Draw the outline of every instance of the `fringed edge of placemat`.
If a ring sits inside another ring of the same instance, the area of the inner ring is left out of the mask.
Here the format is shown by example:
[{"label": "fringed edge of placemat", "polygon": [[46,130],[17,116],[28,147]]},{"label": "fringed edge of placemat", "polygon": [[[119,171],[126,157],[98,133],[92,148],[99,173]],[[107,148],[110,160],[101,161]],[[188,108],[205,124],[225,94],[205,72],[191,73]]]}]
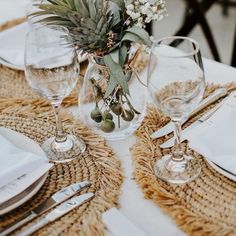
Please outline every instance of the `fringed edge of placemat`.
[{"label": "fringed edge of placemat", "polygon": [[[143,192],[145,198],[153,200],[167,215],[171,216],[172,219],[182,230],[190,235],[199,236],[199,235],[204,236],[212,235],[213,236],[219,235],[221,236],[232,235],[236,232],[231,230],[232,228],[227,229],[223,228],[209,220],[200,217],[182,206],[180,202],[165,188],[168,184],[163,181],[155,189],[156,179],[154,175],[153,167],[155,160],[155,156],[159,150],[152,149],[153,145],[160,145],[160,140],[164,141],[165,137],[154,141],[150,138],[150,134],[167,123],[169,119],[161,114],[157,109],[152,106],[148,108],[148,112],[140,128],[136,132],[137,140],[131,150],[134,168],[133,176]],[[218,88],[223,86],[218,84],[208,84],[204,93],[208,95]],[[224,85],[227,89],[228,93],[236,89],[236,83],[231,83]],[[153,127],[144,124],[151,119],[155,125]],[[149,157],[152,161],[148,163],[145,161],[145,157]],[[197,115],[191,119],[196,119]]]},{"label": "fringed edge of placemat", "polygon": [[19,18],[12,20],[6,22],[0,25],[0,32],[10,28],[17,25],[22,23],[26,21],[26,17],[22,17],[20,18]]}]

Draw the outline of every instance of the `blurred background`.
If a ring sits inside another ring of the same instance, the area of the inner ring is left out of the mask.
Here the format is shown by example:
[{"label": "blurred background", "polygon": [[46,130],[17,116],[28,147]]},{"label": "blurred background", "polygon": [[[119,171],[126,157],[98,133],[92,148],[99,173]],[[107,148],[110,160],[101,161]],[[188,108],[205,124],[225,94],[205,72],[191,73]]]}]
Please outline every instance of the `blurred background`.
[{"label": "blurred background", "polygon": [[[200,7],[203,12],[204,10],[204,3],[211,4],[210,2],[213,2],[209,9],[204,15],[212,33],[221,61],[222,62],[229,65],[231,64],[233,49],[234,42],[235,38],[236,22],[236,1],[221,1],[203,0],[198,2]],[[167,35],[171,35],[176,33],[185,22],[185,14],[194,15],[195,12],[192,12],[191,5],[186,4],[195,1],[181,0],[167,0],[166,3],[168,12],[168,16],[163,21],[153,24],[153,31],[155,38],[159,38]],[[193,38],[199,42],[203,56],[207,58],[214,59],[212,54],[208,43],[206,38],[200,25],[195,26],[189,35],[189,36]],[[225,10],[224,6],[224,2],[229,5]],[[194,17],[191,17],[191,20],[188,20],[188,23],[193,21]],[[198,20],[202,19],[198,14]]]},{"label": "blurred background", "polygon": [[[186,34],[199,42],[203,56],[207,58],[218,60],[229,65],[232,63],[232,55],[235,50],[234,46],[235,42],[236,16],[236,0],[166,0],[168,15],[161,21],[152,25],[152,31],[155,38],[157,39],[164,36],[175,35],[182,26],[186,28],[192,28],[189,34]],[[10,19],[19,17],[25,14],[24,8],[31,0],[0,0],[1,5],[0,14],[0,21],[4,22]],[[205,20],[208,26],[205,30],[210,32],[215,43],[216,55],[214,56],[209,46],[214,47],[214,43],[210,42],[210,38],[205,36],[199,22],[201,22],[204,27],[204,22]],[[190,26],[196,21],[197,23],[195,27]],[[193,5],[197,3],[197,7]],[[199,10],[203,15],[199,14]]]}]

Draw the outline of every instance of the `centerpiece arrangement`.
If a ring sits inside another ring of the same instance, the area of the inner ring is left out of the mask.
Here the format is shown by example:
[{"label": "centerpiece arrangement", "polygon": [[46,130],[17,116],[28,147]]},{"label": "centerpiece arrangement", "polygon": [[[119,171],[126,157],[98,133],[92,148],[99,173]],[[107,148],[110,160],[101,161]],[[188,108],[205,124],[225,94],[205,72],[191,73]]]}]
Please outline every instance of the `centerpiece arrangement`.
[{"label": "centerpiece arrangement", "polygon": [[145,105],[145,91],[144,82],[138,73],[145,68],[145,60],[143,47],[141,45],[151,46],[150,36],[145,29],[147,23],[149,23],[153,20],[161,20],[166,13],[165,0],[55,0],[49,0],[37,5],[40,10],[34,15],[44,17],[40,21],[49,26],[64,26],[69,34],[67,40],[69,44],[73,44],[82,54],[87,53],[89,58],[90,64],[85,75],[84,84],[80,94],[80,113],[87,124],[108,135],[107,137],[113,139],[122,138],[132,133],[139,125],[144,117]]}]

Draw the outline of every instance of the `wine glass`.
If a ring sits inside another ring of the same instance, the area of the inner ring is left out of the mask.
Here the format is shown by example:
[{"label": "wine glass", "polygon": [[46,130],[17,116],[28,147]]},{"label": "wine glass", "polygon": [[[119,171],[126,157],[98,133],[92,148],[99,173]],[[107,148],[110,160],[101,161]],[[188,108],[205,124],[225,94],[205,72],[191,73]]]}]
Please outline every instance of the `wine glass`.
[{"label": "wine glass", "polygon": [[184,153],[181,147],[181,121],[186,118],[202,99],[205,88],[205,83],[204,70],[198,43],[192,39],[187,37],[173,36],[161,39],[153,43],[148,68],[148,90],[156,106],[166,115],[170,117],[174,125],[175,144],[172,153],[163,157],[155,162],[155,173],[157,177],[170,183],[181,184],[189,182],[195,179],[200,174],[201,168],[199,161],[193,157]]},{"label": "wine glass", "polygon": [[31,30],[27,35],[25,49],[25,72],[26,78],[31,88],[41,96],[47,99],[51,102],[55,114],[56,122],[56,131],[55,136],[48,139],[42,144],[42,148],[51,162],[64,162],[72,160],[85,150],[85,144],[79,137],[70,134],[66,134],[63,128],[60,116],[60,109],[63,99],[70,94],[70,93],[76,85],[79,75],[79,64],[77,60],[77,54],[75,48],[69,45],[66,40],[67,32],[62,28],[53,29],[45,26]]}]

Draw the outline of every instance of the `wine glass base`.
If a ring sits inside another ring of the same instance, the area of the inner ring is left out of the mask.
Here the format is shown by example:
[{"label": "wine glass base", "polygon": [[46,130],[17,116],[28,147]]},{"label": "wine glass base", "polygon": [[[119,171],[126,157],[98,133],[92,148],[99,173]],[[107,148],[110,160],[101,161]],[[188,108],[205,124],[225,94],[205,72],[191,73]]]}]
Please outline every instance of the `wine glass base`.
[{"label": "wine glass base", "polygon": [[173,161],[171,155],[164,155],[160,160],[156,161],[155,168],[155,175],[159,178],[169,183],[174,184],[184,184],[189,182],[192,181],[198,177],[201,171],[201,167],[199,161],[196,159],[190,156],[184,155],[184,157],[183,161]]},{"label": "wine glass base", "polygon": [[61,163],[71,161],[78,157],[78,155],[83,153],[86,149],[86,145],[85,144],[80,138],[73,135],[67,135],[67,139],[63,142],[56,142],[55,137],[52,137],[48,139],[42,144],[42,148],[46,154],[50,162]]}]

